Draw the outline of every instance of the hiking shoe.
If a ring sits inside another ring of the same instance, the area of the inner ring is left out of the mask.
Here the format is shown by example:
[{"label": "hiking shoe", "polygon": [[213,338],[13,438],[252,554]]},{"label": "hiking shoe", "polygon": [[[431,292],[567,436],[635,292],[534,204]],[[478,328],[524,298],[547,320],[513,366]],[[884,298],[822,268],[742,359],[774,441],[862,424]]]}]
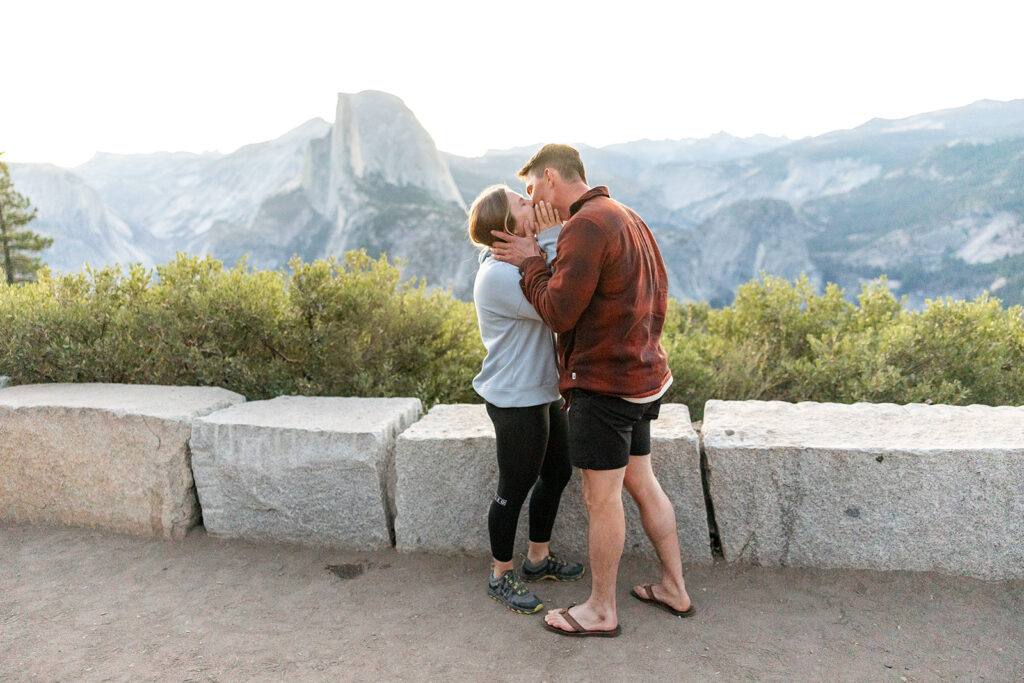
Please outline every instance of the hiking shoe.
[{"label": "hiking shoe", "polygon": [[528,558],[524,557],[521,572],[522,578],[529,583],[545,579],[552,579],[558,581],[577,581],[585,575],[585,568],[582,564],[561,560],[550,553],[541,563],[534,565]]},{"label": "hiking shoe", "polygon": [[488,579],[488,595],[512,611],[523,614],[531,614],[537,612],[543,607],[543,603],[527,588],[520,582],[514,571],[510,569],[503,573],[501,577]]}]

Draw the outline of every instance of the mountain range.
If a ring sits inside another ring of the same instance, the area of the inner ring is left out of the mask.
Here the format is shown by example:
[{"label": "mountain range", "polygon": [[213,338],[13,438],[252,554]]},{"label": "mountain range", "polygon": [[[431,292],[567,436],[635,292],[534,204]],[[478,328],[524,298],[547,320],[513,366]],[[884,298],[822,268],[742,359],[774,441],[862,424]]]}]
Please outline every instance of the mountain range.
[{"label": "mountain range", "polygon": [[[795,141],[765,136],[738,138],[722,133],[703,139],[637,141],[598,148],[578,144],[591,185],[609,185],[612,195],[636,209],[655,233],[664,254],[673,297],[727,305],[736,286],[765,272],[791,279],[804,272],[817,287],[834,281],[855,296],[862,283],[886,274],[892,288],[915,308],[936,297],[972,298],[987,290],[1010,304],[1024,303],[1024,99],[1007,102],[986,101],[897,120],[874,119],[856,128]],[[56,270],[76,270],[86,263],[161,263],[180,251],[211,254],[231,264],[243,256],[257,268],[281,268],[293,254],[309,260],[358,248],[406,261],[405,273],[469,299],[477,254],[465,236],[466,207],[482,188],[499,181],[521,189],[514,173],[540,145],[467,158],[439,152],[429,134],[398,97],[367,90],[357,94],[339,94],[334,123],[313,119],[272,141],[249,145],[229,154],[164,153],[141,155],[100,154],[72,170],[44,164],[9,164],[15,185],[40,211],[33,229],[56,240],[42,258]]]}]

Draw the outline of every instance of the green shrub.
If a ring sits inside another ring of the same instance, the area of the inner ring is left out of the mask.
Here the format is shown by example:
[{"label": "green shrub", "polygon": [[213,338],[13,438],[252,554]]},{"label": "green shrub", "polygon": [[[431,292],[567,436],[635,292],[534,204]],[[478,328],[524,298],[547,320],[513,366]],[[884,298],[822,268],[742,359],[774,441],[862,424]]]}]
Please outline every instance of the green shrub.
[{"label": "green shrub", "polygon": [[280,271],[253,271],[243,262],[228,270],[215,259],[182,255],[156,269],[157,280],[143,267],[91,269],[57,277],[43,269],[37,283],[0,289],[0,318],[6,333],[0,337],[0,365],[18,383],[47,382],[104,382],[220,386],[257,400],[284,394],[351,396],[418,396],[427,404],[477,400],[470,384],[483,358],[472,305],[454,300],[449,294],[427,290],[423,282],[401,281],[397,266],[352,251],[342,260],[331,259],[307,264],[293,259],[290,274]]},{"label": "green shrub", "polygon": [[424,282],[400,282],[398,270],[383,258],[375,261],[361,252],[349,252],[341,263],[333,259],[306,264],[293,260],[290,265],[294,272],[289,286],[290,308],[294,313],[286,328],[296,361],[309,381],[318,383],[318,393],[329,395],[375,396],[388,395],[419,396],[425,403],[478,401],[470,383],[479,370],[484,354],[472,304],[455,300],[447,293],[428,291]]},{"label": "green shrub", "polygon": [[[418,396],[425,404],[479,401],[470,384],[484,357],[472,306],[416,281],[402,281],[397,266],[352,251],[341,258],[304,263],[295,258],[286,271],[253,271],[243,262],[227,270],[218,260],[182,255],[152,272],[142,267],[91,269],[56,277],[44,268],[35,283],[0,287],[0,371],[17,382],[101,382],[221,386],[256,400],[284,394],[348,396]],[[686,403],[697,420],[707,399],[868,402],[1016,405],[1024,403],[1024,307],[1004,308],[988,295],[972,301],[930,300],[925,311],[905,311],[883,280],[864,286],[854,304],[833,284],[818,296],[805,277],[792,282],[764,275],[738,288],[733,305],[714,310],[705,303],[670,302],[663,338],[675,380],[665,400]]]},{"label": "green shrub", "polygon": [[842,291],[832,284],[817,297],[804,277],[792,283],[765,275],[739,288],[732,306],[714,311],[701,304],[671,302],[664,338],[675,380],[667,399],[688,404],[695,419],[701,419],[705,402],[710,399],[742,400],[747,399],[799,401],[928,403],[1016,405],[1024,403],[1024,308],[1003,308],[998,300],[985,295],[973,301],[930,300],[924,312],[905,311],[883,280],[864,286],[856,304],[844,300]]}]

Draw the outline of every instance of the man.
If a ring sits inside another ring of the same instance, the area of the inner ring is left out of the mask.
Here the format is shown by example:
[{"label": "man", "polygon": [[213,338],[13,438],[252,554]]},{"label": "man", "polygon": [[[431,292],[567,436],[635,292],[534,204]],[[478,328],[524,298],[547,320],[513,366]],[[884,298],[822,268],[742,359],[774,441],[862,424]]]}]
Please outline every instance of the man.
[{"label": "man", "polygon": [[621,494],[623,485],[637,503],[645,530],[659,557],[662,575],[659,583],[635,586],[631,592],[636,598],[682,617],[696,614],[684,585],[674,510],[652,471],[650,453],[650,421],[657,418],[660,401],[672,380],[660,338],[667,306],[667,274],[653,235],[636,213],[610,198],[607,187],[589,188],[578,151],[566,145],[546,145],[533,156],[518,174],[533,202],[549,202],[567,220],[557,240],[557,256],[549,267],[534,238],[495,232],[494,257],[519,267],[523,292],[544,321],[558,334],[560,390],[569,402],[569,455],[573,465],[581,470],[588,516],[592,590],[587,601],[570,609],[552,610],[545,616],[545,628],[565,635],[614,637],[620,634],[615,597],[618,566],[624,544],[625,526]]}]

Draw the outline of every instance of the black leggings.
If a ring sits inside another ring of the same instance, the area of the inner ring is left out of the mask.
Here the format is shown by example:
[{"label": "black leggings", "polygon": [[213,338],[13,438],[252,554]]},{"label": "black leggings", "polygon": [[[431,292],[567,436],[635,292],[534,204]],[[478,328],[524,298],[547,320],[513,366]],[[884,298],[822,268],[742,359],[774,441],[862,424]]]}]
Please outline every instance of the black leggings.
[{"label": "black leggings", "polygon": [[512,561],[516,529],[521,508],[531,487],[534,487],[529,506],[529,540],[540,543],[549,542],[561,495],[571,476],[571,468],[567,451],[568,428],[566,414],[561,408],[561,399],[551,403],[528,407],[500,408],[487,402],[486,409],[495,427],[499,476],[497,492],[490,506],[488,524],[492,556],[499,562]]}]

